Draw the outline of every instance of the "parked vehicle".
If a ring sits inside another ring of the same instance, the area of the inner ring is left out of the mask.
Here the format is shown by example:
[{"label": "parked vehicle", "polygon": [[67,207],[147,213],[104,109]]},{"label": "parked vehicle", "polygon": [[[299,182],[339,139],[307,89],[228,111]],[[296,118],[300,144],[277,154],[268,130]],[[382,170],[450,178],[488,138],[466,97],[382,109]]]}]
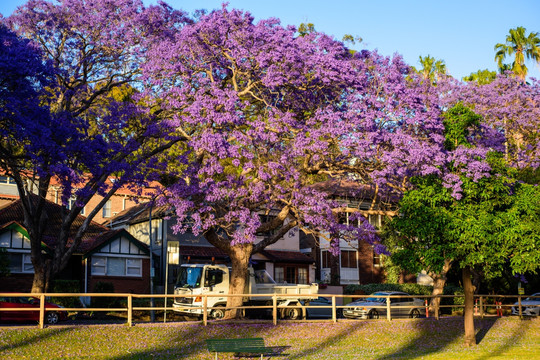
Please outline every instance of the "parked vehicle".
[{"label": "parked vehicle", "polygon": [[[213,308],[209,313],[209,317],[217,319],[222,318],[225,314],[225,308],[229,291],[230,270],[226,265],[220,264],[213,265],[205,264],[185,264],[180,267],[174,291],[175,297],[172,310],[189,315],[201,316],[203,312],[203,295],[221,295],[207,297],[207,308]],[[246,284],[245,294],[264,294],[268,296],[245,296],[244,305],[254,305],[267,306],[272,305],[272,298],[276,293],[279,307],[289,307],[280,309],[280,318],[298,319],[302,317],[301,299],[307,301],[318,299],[318,284],[307,284],[287,285],[277,284],[265,270],[254,270],[249,267],[249,277]],[[189,297],[185,295],[200,295],[193,297]],[[296,295],[291,297],[281,295]]]},{"label": "parked vehicle", "polygon": [[[309,305],[303,301],[301,303],[307,306],[306,309],[307,318],[332,318],[332,303],[331,299],[324,297],[318,297],[317,299],[309,301]],[[342,308],[336,308],[336,316],[339,318],[343,317],[343,313]]]},{"label": "parked vehicle", "polygon": [[398,298],[390,298],[390,309],[392,317],[406,317],[415,318],[419,317],[422,312],[423,304],[424,303],[421,299],[413,298],[409,294],[402,292],[376,292],[367,298],[357,300],[348,304],[343,309],[343,316],[347,318],[356,319],[376,319],[387,316],[387,296],[401,296]]},{"label": "parked vehicle", "polygon": [[[522,315],[529,316],[540,316],[540,292],[533,294],[527,298],[521,301],[522,309]],[[519,303],[517,302],[512,305],[511,311],[511,315],[519,315],[519,307],[518,309]]]},{"label": "parked vehicle", "polygon": [[[14,321],[18,322],[35,321],[39,321],[39,316],[40,300],[35,297],[0,297],[0,310],[6,308],[17,308],[24,309],[33,308],[37,311],[26,310],[16,311],[18,310],[10,311],[0,311],[0,321]],[[67,320],[67,315],[66,311],[59,311],[56,309],[61,309],[62,307],[53,303],[45,302],[45,322],[48,324],[55,324],[62,320]]]}]

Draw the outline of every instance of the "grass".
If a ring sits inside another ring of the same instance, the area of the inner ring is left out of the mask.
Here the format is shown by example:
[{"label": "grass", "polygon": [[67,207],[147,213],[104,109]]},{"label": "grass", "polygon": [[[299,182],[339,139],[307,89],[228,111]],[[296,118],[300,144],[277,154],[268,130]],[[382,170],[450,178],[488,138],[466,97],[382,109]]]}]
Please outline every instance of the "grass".
[{"label": "grass", "polygon": [[[62,358],[85,359],[213,359],[214,355],[206,351],[205,338],[220,338],[264,337],[266,344],[283,352],[272,359],[441,359],[540,359],[540,319],[522,320],[515,318],[488,318],[475,320],[478,344],[475,348],[463,349],[463,319],[458,317],[433,319],[358,321],[341,321],[336,324],[329,322],[281,322],[276,327],[268,323],[252,322],[247,323],[213,322],[206,327],[198,323],[179,322],[164,324],[138,324],[133,327],[122,325],[55,326],[41,330],[34,327],[0,327],[0,359],[57,359]],[[232,354],[220,354],[219,359],[233,359]]]}]

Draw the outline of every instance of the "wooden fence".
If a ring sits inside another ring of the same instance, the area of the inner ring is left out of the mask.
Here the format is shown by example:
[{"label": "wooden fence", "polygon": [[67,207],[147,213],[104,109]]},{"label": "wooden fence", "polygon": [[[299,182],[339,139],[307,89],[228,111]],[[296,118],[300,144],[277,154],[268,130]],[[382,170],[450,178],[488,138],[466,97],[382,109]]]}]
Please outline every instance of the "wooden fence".
[{"label": "wooden fence", "polygon": [[[127,325],[131,326],[134,324],[133,317],[133,311],[164,311],[164,321],[166,321],[166,313],[174,310],[167,304],[178,295],[170,294],[159,294],[99,293],[0,293],[0,298],[8,297],[12,298],[33,297],[39,301],[39,328],[45,328],[45,315],[48,310],[54,311],[79,312],[118,312],[127,314]],[[463,303],[464,295],[449,295],[429,296],[421,295],[399,296],[393,295],[391,296],[376,296],[386,298],[386,303],[379,306],[369,306],[374,309],[385,309],[387,321],[392,321],[392,313],[391,309],[392,299],[397,299],[405,297],[410,298],[423,299],[422,316],[439,318],[440,311],[445,308],[450,308],[452,312],[464,306],[456,303],[456,299]],[[482,317],[494,312],[489,309],[495,309],[498,316],[502,315],[503,309],[508,309],[515,305],[507,303],[508,299],[517,299],[517,304],[519,317],[523,319],[523,307],[522,302],[526,295],[475,295],[475,315]],[[62,297],[77,298],[82,297],[91,298],[105,297],[119,299],[125,299],[126,307],[78,307],[46,308],[46,300],[50,297],[57,298]],[[284,306],[278,304],[278,297],[282,298],[289,297],[300,300],[303,296],[295,295],[272,294],[272,305],[229,307],[219,307],[226,310],[237,309],[260,309],[271,310],[273,324],[276,325],[281,320],[278,315],[281,310],[300,307],[303,314],[302,318],[306,318],[307,309],[315,307],[308,303]],[[221,295],[181,295],[185,298],[202,297],[203,305],[198,307],[197,306],[175,307],[175,310],[202,309],[202,323],[206,326],[209,320],[209,314],[215,308],[208,306],[208,297],[268,297],[269,294],[257,294]],[[351,307],[347,304],[343,305],[337,305],[337,298],[351,298],[355,300],[367,298],[374,295],[340,295],[324,294],[323,296],[331,300],[331,305],[316,307],[331,309],[331,322],[338,322],[338,311]],[[152,305],[155,299],[161,299],[163,305],[155,306],[134,306],[134,299],[148,299]],[[453,304],[444,304],[437,307],[430,306],[430,300],[433,298],[445,299],[450,298]],[[0,320],[3,312],[12,311],[37,311],[37,306],[32,308],[14,308],[0,307]],[[402,308],[418,309],[418,306],[403,306]]]}]

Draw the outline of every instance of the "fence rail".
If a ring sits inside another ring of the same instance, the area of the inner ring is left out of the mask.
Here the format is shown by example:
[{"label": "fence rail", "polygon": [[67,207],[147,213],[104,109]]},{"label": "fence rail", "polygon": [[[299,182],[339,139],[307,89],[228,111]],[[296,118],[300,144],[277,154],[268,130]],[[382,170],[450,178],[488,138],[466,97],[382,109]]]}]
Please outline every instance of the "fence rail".
[{"label": "fence rail", "polygon": [[[331,321],[338,322],[338,311],[348,308],[349,304],[337,305],[337,298],[352,298],[352,300],[364,299],[374,295],[357,295],[323,294],[318,295],[331,299],[331,305],[323,306],[313,306],[308,302],[285,306],[278,304],[278,298],[309,299],[309,296],[276,294],[248,294],[226,295],[222,294],[216,295],[182,295],[183,298],[202,298],[203,306],[182,306],[177,304],[174,309],[168,305],[169,301],[179,296],[172,294],[153,294],[107,293],[0,293],[0,298],[36,298],[34,305],[39,301],[39,328],[45,328],[45,315],[48,311],[61,312],[118,312],[127,314],[127,325],[133,326],[133,311],[164,311],[164,321],[166,321],[167,312],[182,310],[202,310],[202,321],[205,326],[208,324],[210,312],[218,307],[208,306],[208,298],[217,297],[251,297],[251,298],[272,296],[272,305],[254,305],[234,307],[219,307],[225,310],[242,309],[240,310],[255,309],[272,310],[272,321],[275,326],[279,322],[278,310],[301,307],[304,319],[308,308],[324,308],[331,309]],[[375,309],[385,309],[387,320],[391,321],[393,317],[391,307],[392,302],[404,297],[409,298],[423,299],[425,304],[421,307],[426,317],[435,316],[438,320],[441,309],[449,308],[453,311],[463,307],[464,295],[421,295],[399,296],[394,295],[390,296],[378,296],[387,300],[379,306],[369,306]],[[523,307],[540,307],[540,305],[522,305],[523,298],[532,297],[525,295],[474,295],[475,316],[485,317],[491,308],[495,309],[498,316],[502,316],[503,310],[511,308],[514,304],[502,303],[507,299],[517,299],[518,315],[523,319]],[[64,297],[69,298],[106,298],[125,299],[126,307],[70,307],[54,308],[46,306],[46,299],[51,297],[58,298]],[[162,299],[164,306],[138,306],[134,305],[133,299]],[[0,321],[4,312],[17,311],[37,311],[38,306],[22,308],[0,306]],[[430,303],[430,299],[452,299],[453,304],[440,304],[434,307]],[[419,306],[401,306],[400,309],[419,309]],[[535,298],[540,301],[540,296]]]}]

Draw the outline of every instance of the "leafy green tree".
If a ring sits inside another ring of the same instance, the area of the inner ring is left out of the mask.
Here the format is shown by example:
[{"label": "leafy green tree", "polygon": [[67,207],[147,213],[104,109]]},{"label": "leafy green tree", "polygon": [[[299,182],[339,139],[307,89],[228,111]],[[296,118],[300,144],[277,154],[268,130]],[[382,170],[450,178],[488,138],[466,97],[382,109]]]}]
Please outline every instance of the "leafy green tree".
[{"label": "leafy green tree", "polygon": [[530,59],[537,63],[540,63],[540,35],[536,32],[532,32],[527,35],[525,27],[518,27],[514,29],[510,29],[505,42],[496,44],[494,48],[496,52],[495,59],[497,62],[500,69],[507,69],[508,65],[503,63],[506,57],[515,56],[510,68],[521,80],[525,80],[528,70],[525,64],[525,59]]},{"label": "leafy green tree", "polygon": [[485,70],[479,70],[476,72],[472,73],[468,76],[464,77],[463,80],[467,82],[475,82],[479,85],[483,85],[488,84],[495,80],[497,73],[494,71],[490,71],[487,69],[483,69]]},{"label": "leafy green tree", "polygon": [[[465,299],[465,346],[476,345],[473,318],[473,299],[474,289],[471,279],[473,269],[487,279],[499,276],[509,267],[514,273],[534,272],[540,264],[540,253],[536,250],[540,244],[540,187],[515,181],[516,170],[508,167],[501,153],[489,152],[485,160],[491,169],[482,178],[476,178],[462,171],[463,157],[457,155],[469,148],[474,154],[473,138],[480,119],[476,114],[460,104],[448,111],[445,118],[446,140],[445,146],[450,154],[455,153],[445,170],[448,176],[439,177],[432,175],[414,179],[416,189],[406,192],[400,204],[400,215],[393,219],[390,226],[400,236],[393,236],[388,242],[394,249],[393,260],[413,272],[425,268],[433,272],[441,272],[448,261],[461,268]],[[455,184],[459,184],[460,191],[456,194]],[[454,179],[454,184],[449,183],[448,178]]]}]

